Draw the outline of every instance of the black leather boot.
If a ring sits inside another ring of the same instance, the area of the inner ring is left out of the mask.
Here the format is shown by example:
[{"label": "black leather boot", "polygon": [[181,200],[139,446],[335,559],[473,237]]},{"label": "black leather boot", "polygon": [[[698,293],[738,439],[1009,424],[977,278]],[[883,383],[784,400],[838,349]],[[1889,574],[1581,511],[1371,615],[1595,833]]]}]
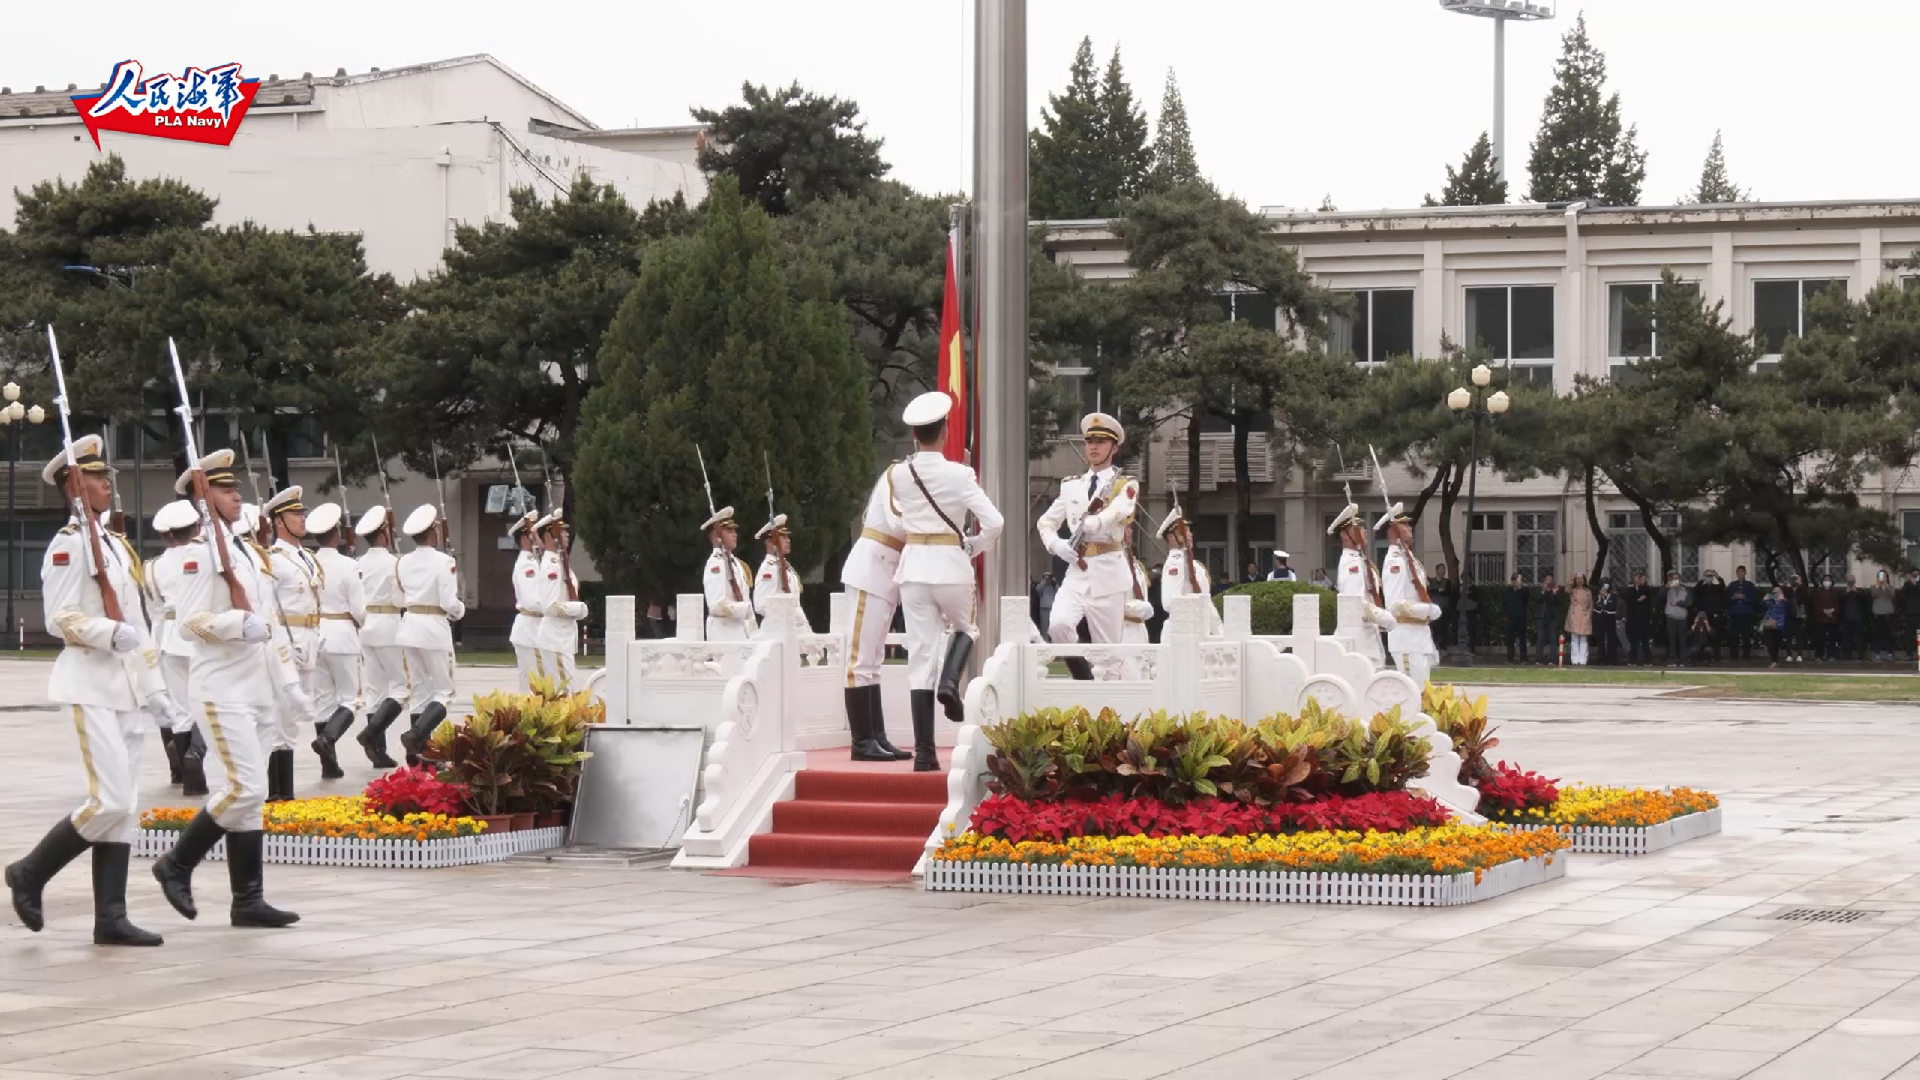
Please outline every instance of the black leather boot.
[{"label": "black leather boot", "polygon": [[1073,679],[1080,681],[1092,681],[1094,676],[1090,663],[1085,657],[1079,656],[1062,657],[1062,662]]},{"label": "black leather boot", "polygon": [[381,769],[390,769],[399,764],[387,753],[386,730],[402,712],[402,704],[389,698],[381,700],[369,714],[367,723],[357,739],[373,765]]},{"label": "black leather boot", "polygon": [[277,928],[291,925],[299,920],[299,915],[272,907],[264,899],[263,874],[264,832],[255,830],[228,833],[227,847],[228,867],[232,894],[231,925],[238,927]]},{"label": "black leather boot", "polygon": [[914,772],[937,771],[941,768],[935,747],[933,730],[934,724],[935,692],[930,690],[912,690],[911,695],[912,719],[915,737]]},{"label": "black leather boot", "polygon": [[202,797],[209,794],[204,767],[207,746],[197,725],[189,733],[176,735],[176,744],[184,743],[182,751],[182,795],[188,797]]},{"label": "black leather boot", "polygon": [[950,637],[948,646],[937,685],[936,698],[944,709],[948,720],[958,723],[964,721],[964,705],[961,694],[961,681],[965,674],[973,645],[973,639],[966,634],[954,633]]},{"label": "black leather boot", "polygon": [[134,926],[127,918],[126,891],[131,846],[124,843],[99,843],[92,846],[92,883],[94,899],[94,921],[93,940],[96,945],[150,947],[163,944],[161,936]]},{"label": "black leather boot", "polygon": [[339,765],[336,749],[337,742],[351,726],[354,716],[352,709],[342,706],[336,708],[325,721],[316,723],[316,737],[310,746],[319,757],[322,765],[322,779],[340,779],[346,775]]},{"label": "black leather boot", "polygon": [[851,760],[861,762],[891,761],[895,760],[891,754],[884,751],[872,740],[871,723],[867,713],[867,701],[860,687],[849,687],[844,690],[844,699],[851,736]]},{"label": "black leather boot", "polygon": [[407,754],[407,765],[414,766],[419,765],[433,732],[446,717],[446,707],[439,702],[429,702],[421,712],[411,717],[409,731],[401,736],[401,743]]},{"label": "black leather boot", "polygon": [[191,892],[191,875],[210,849],[228,833],[203,809],[190,821],[171,850],[157,859],[152,871],[170,905],[185,918],[193,919],[198,916]]},{"label": "black leather boot", "polygon": [[894,760],[910,760],[913,756],[912,752],[900,749],[890,742],[886,732],[882,690],[880,685],[874,684],[859,688],[866,698],[866,713],[869,725],[868,730],[873,742],[882,750],[891,755]]},{"label": "black leather boot", "polygon": [[181,785],[184,778],[183,764],[184,742],[170,729],[163,729],[160,733],[162,748],[168,763],[169,783],[173,785]]},{"label": "black leather boot", "polygon": [[270,803],[293,799],[292,780],[293,753],[291,749],[272,750],[268,755],[267,768],[268,792],[266,801]]},{"label": "black leather boot", "polygon": [[59,871],[90,846],[73,825],[70,818],[63,818],[49,830],[27,856],[7,866],[3,877],[11,892],[12,906],[17,916],[30,931],[39,932],[43,927],[42,891],[44,887]]}]

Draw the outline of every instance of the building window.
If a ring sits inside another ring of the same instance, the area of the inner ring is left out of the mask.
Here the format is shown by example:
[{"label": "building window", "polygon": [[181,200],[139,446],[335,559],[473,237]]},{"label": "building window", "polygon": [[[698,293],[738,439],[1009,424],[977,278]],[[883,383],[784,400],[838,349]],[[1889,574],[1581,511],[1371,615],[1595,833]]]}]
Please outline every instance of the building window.
[{"label": "building window", "polygon": [[1337,293],[1353,303],[1353,314],[1335,314],[1329,321],[1329,351],[1334,354],[1350,354],[1360,364],[1375,364],[1397,356],[1412,356],[1414,351],[1413,332],[1414,291],[1410,289],[1376,289]]},{"label": "building window", "polygon": [[1204,514],[1193,517],[1193,545],[1195,556],[1206,569],[1216,588],[1222,587],[1234,580],[1235,575],[1228,572],[1231,556],[1228,540],[1228,522],[1226,514]]},{"label": "building window", "polygon": [[[1650,583],[1663,584],[1656,552],[1644,529],[1644,514],[1634,512],[1609,512],[1607,527],[1609,545],[1606,575],[1618,585],[1629,584],[1633,572],[1645,572]],[[1697,581],[1700,570],[1700,551],[1698,547],[1682,544],[1674,540],[1675,568],[1686,582]],[[1670,537],[1676,536],[1681,526],[1679,513],[1665,512],[1659,516],[1660,529]]]},{"label": "building window", "polygon": [[[38,596],[41,588],[40,573],[48,544],[66,522],[64,514],[46,517],[28,516],[24,511],[14,517],[10,525],[11,533],[1,547],[0,571],[7,588],[16,596]],[[10,638],[17,629],[9,627],[6,631]]]},{"label": "building window", "polygon": [[1556,513],[1549,511],[1515,513],[1514,572],[1519,574],[1525,583],[1538,584],[1546,575],[1555,573],[1557,550]]},{"label": "building window", "polygon": [[1753,332],[1765,358],[1755,366],[1757,370],[1766,370],[1776,364],[1788,338],[1806,334],[1806,304],[1813,297],[1829,289],[1838,289],[1844,295],[1847,285],[1846,279],[1791,279],[1755,281],[1753,287],[1754,310]]},{"label": "building window", "polygon": [[1250,323],[1263,329],[1278,330],[1277,305],[1273,298],[1265,293],[1250,290],[1221,293],[1217,297],[1227,321]]},{"label": "building window", "polygon": [[1505,532],[1505,512],[1478,512],[1470,515],[1471,527],[1475,532]]},{"label": "building window", "polygon": [[1471,562],[1463,574],[1463,578],[1477,584],[1494,584],[1505,583],[1509,578],[1506,570],[1507,558],[1505,551],[1483,551],[1476,549],[1472,554]]},{"label": "building window", "polygon": [[[1659,283],[1612,284],[1609,288],[1608,319],[1608,353],[1610,378],[1617,382],[1635,382],[1638,374],[1632,370],[1632,361],[1661,355],[1660,335],[1654,324],[1654,307],[1659,297],[1661,287]],[[1678,282],[1672,286],[1673,290],[1698,298],[1698,284],[1693,282]]]},{"label": "building window", "polygon": [[1903,535],[1907,567],[1920,567],[1920,511],[1906,511],[1902,513]]},{"label": "building window", "polygon": [[1551,385],[1554,348],[1554,290],[1552,286],[1498,286],[1466,288],[1465,340],[1470,348],[1510,365],[1513,380]]},{"label": "building window", "polygon": [[1849,563],[1847,552],[1843,551],[1832,553],[1821,551],[1807,551],[1805,557],[1813,583],[1818,584],[1830,578],[1838,585],[1844,585]]}]

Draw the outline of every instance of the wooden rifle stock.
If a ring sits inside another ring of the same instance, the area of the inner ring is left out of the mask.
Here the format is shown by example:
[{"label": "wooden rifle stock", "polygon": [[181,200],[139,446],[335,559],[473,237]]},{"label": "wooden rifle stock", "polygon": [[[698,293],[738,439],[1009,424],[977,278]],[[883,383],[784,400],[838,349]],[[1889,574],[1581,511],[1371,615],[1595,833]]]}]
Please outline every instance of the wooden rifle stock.
[{"label": "wooden rifle stock", "polygon": [[67,471],[66,487],[68,495],[82,512],[80,523],[88,544],[94,569],[93,576],[101,593],[103,612],[106,617],[116,622],[125,622],[123,612],[107,571],[98,518],[86,505],[79,468],[69,467]]},{"label": "wooden rifle stock", "polygon": [[234,552],[228,545],[231,533],[211,502],[208,482],[203,470],[195,469],[189,475],[195,498],[208,512],[209,545],[218,547],[220,556],[217,561],[220,575],[228,586],[231,608],[251,612],[253,608],[239,579],[233,562]]}]

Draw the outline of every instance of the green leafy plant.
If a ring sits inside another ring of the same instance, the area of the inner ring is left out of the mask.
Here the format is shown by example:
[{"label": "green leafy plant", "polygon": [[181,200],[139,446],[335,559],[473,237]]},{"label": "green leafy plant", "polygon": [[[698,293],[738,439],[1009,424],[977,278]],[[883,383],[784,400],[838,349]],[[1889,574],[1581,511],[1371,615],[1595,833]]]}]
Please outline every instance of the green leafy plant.
[{"label": "green leafy plant", "polygon": [[1086,716],[1086,710],[1076,710],[1061,726],[1056,737],[1062,780],[1069,793],[1101,794],[1110,787],[1102,778],[1116,771],[1127,746],[1128,727],[1111,708],[1103,708],[1097,715]]},{"label": "green leafy plant", "polygon": [[1427,775],[1429,747],[1425,739],[1416,735],[1413,724],[1402,719],[1396,705],[1391,711],[1377,714],[1368,722],[1348,724],[1343,736],[1331,742],[1322,753],[1322,759],[1340,794],[1349,795],[1404,789],[1409,780]]},{"label": "green leafy plant", "polygon": [[521,782],[531,755],[526,736],[518,730],[518,714],[477,712],[460,724],[444,720],[432,735],[423,757],[439,766],[441,781],[465,785],[469,809],[476,815],[488,816],[511,812],[511,802],[521,794]]},{"label": "green leafy plant", "polygon": [[1293,598],[1297,595],[1314,595],[1319,599],[1320,625],[1327,633],[1334,626],[1337,616],[1337,594],[1332,590],[1302,582],[1266,582],[1262,581],[1235,586],[1214,599],[1215,606],[1224,613],[1223,595],[1247,595],[1251,597],[1251,632],[1260,635],[1281,635],[1293,633]]},{"label": "green leafy plant", "polygon": [[1458,777],[1459,782],[1476,786],[1494,778],[1495,770],[1488,760],[1488,752],[1499,745],[1499,740],[1491,735],[1495,728],[1490,725],[1485,696],[1470,700],[1454,686],[1429,684],[1422,693],[1422,709],[1433,721],[1437,730],[1449,738],[1462,762]]},{"label": "green leafy plant", "polygon": [[995,752],[987,756],[987,769],[997,791],[1024,799],[1035,800],[1058,797],[1065,789],[1059,739],[1063,729],[1086,718],[1086,710],[1049,708],[1021,714],[1002,723],[985,727],[982,731]]}]

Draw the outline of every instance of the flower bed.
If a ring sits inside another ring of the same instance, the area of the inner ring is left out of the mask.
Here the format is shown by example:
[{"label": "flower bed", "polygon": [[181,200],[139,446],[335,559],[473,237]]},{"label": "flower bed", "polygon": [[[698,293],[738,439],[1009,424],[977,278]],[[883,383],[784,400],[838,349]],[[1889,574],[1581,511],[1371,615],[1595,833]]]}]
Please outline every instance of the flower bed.
[{"label": "flower bed", "polygon": [[[555,848],[565,843],[566,829],[557,827],[493,834],[480,833],[426,841],[358,838],[304,834],[268,833],[263,844],[264,860],[271,863],[393,869],[431,869],[499,862],[519,853]],[[180,831],[176,828],[144,828],[136,833],[131,852],[138,857],[156,857],[172,848]],[[207,859],[222,860],[226,857],[224,838],[209,851]]]},{"label": "flower bed", "polygon": [[1687,788],[1654,790],[1572,784],[1564,788],[1552,806],[1502,812],[1498,818],[1526,831],[1557,831],[1571,837],[1573,851],[1580,853],[1642,855],[1721,830],[1721,812],[1716,795]]},{"label": "flower bed", "polygon": [[[481,835],[486,829],[486,823],[473,817],[428,813],[412,813],[401,816],[382,814],[373,809],[365,796],[336,796],[267,803],[263,811],[264,829],[270,835],[299,835],[339,839],[382,840],[423,842]],[[150,830],[179,831],[200,811],[198,807],[149,809],[142,813],[141,828]]]},{"label": "flower bed", "polygon": [[1017,842],[1032,839],[1060,841],[1085,836],[1246,836],[1336,830],[1392,832],[1420,826],[1444,826],[1451,818],[1450,810],[1428,795],[1399,791],[1262,807],[1218,798],[1198,798],[1180,807],[1152,798],[1124,798],[1116,794],[1096,799],[1077,798],[1035,803],[1008,795],[990,795],[974,810],[969,833]]}]

